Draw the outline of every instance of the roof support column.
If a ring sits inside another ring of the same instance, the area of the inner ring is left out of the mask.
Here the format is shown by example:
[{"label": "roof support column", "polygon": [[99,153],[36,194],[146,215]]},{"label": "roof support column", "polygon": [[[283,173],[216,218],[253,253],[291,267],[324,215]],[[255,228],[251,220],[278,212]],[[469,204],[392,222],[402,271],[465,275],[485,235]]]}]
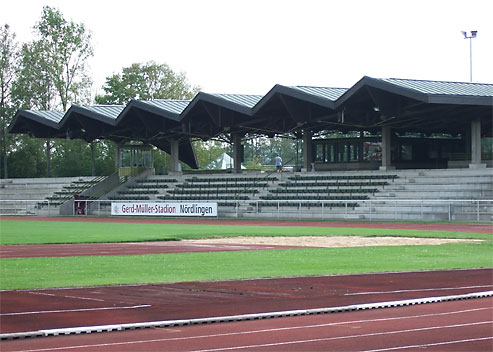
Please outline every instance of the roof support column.
[{"label": "roof support column", "polygon": [[363,154],[364,148],[364,131],[360,131],[359,134],[358,148],[358,162],[362,162],[364,158],[364,152]]},{"label": "roof support column", "polygon": [[95,148],[94,141],[92,141],[88,144],[90,145],[91,163],[91,174],[92,176],[96,176],[95,156]]},{"label": "roof support column", "polygon": [[234,155],[233,157],[234,161],[234,165],[233,172],[236,173],[241,173],[242,152],[241,135],[238,133],[233,133],[232,136],[233,145],[234,151]]},{"label": "roof support column", "polygon": [[115,172],[118,173],[121,165],[121,143],[119,142],[115,142],[116,146],[115,153]]},{"label": "roof support column", "polygon": [[393,170],[396,168],[395,167],[391,165],[391,130],[390,126],[382,126],[382,165],[380,166],[380,170],[386,171],[387,170]]},{"label": "roof support column", "polygon": [[475,119],[471,121],[471,164],[469,164],[469,168],[477,169],[480,168],[486,168],[486,164],[481,163],[481,119]]},{"label": "roof support column", "polygon": [[51,154],[52,144],[50,140],[48,138],[46,141],[46,147],[45,151],[46,155],[46,177],[51,177]]},{"label": "roof support column", "polygon": [[304,129],[303,132],[303,167],[302,171],[307,172],[311,171],[312,169],[312,162],[313,164],[312,155],[312,133],[310,129]]},{"label": "roof support column", "polygon": [[170,162],[169,171],[173,173],[175,173],[179,172],[179,141],[176,139],[171,139],[169,140],[170,144]]}]

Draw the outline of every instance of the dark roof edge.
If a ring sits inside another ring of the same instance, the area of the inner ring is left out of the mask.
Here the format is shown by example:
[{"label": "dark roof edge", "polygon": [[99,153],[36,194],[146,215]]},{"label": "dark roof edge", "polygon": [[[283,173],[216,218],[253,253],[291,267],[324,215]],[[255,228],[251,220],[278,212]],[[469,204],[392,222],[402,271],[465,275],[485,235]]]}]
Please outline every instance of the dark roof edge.
[{"label": "dark roof edge", "polygon": [[125,107],[119,115],[115,121],[115,125],[118,125],[128,114],[131,109],[134,108],[146,111],[163,117],[176,122],[180,122],[180,115],[165,109],[163,109],[153,105],[147,104],[143,101],[137,100],[132,98],[128,104]]},{"label": "dark roof edge", "polygon": [[415,90],[399,86],[374,78],[367,76],[365,76],[356,83],[344,93],[336,100],[336,108],[338,108],[342,105],[349,99],[358,92],[364,87],[367,86],[379,89],[381,89],[390,93],[407,96],[407,97],[425,102],[428,102],[428,95]]},{"label": "dark roof edge", "polygon": [[96,120],[109,125],[113,127],[116,125],[116,119],[112,119],[104,115],[88,109],[86,107],[77,105],[72,105],[59,123],[61,129],[65,125],[72,114],[77,114],[82,115],[91,119]]},{"label": "dark roof edge", "polygon": [[302,100],[334,110],[335,108],[335,101],[308,93],[294,88],[278,84],[276,84],[253,108],[253,113],[257,113],[275,94],[281,94],[289,96],[298,99]]},{"label": "dark roof edge", "polygon": [[16,124],[18,119],[23,118],[29,119],[46,126],[55,130],[59,130],[60,124],[56,122],[52,121],[34,113],[29,110],[19,109],[14,116],[8,128],[8,130],[9,134]]}]

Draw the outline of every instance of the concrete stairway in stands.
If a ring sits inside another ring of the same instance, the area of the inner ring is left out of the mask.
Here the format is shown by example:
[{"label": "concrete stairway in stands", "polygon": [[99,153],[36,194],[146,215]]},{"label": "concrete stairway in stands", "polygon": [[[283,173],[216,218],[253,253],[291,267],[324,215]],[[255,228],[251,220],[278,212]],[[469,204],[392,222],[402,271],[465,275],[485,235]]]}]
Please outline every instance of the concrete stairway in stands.
[{"label": "concrete stairway in stands", "polygon": [[371,201],[361,205],[355,212],[362,218],[406,220],[449,220],[478,221],[493,221],[493,168],[485,169],[450,169],[398,170],[399,177],[391,184],[385,187],[384,191],[377,193],[370,197]]}]

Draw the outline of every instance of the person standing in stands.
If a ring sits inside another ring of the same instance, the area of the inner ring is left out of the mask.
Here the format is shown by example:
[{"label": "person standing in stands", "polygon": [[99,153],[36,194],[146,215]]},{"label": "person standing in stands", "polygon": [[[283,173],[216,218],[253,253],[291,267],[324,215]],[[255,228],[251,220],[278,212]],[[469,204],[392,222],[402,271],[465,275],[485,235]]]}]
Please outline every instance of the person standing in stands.
[{"label": "person standing in stands", "polygon": [[279,154],[277,154],[275,159],[276,171],[276,172],[281,173],[282,171],[282,159]]}]

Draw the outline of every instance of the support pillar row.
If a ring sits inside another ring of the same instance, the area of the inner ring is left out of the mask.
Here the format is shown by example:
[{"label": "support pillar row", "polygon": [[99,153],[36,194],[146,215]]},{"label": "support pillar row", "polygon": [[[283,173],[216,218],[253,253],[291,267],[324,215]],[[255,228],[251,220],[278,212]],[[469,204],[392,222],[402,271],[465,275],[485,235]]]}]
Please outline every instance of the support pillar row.
[{"label": "support pillar row", "polygon": [[241,173],[241,166],[242,150],[241,139],[241,135],[235,132],[232,136],[234,152],[234,157],[233,155],[234,163],[234,167],[233,172],[236,173]]},{"label": "support pillar row", "polygon": [[380,170],[386,171],[387,170],[393,170],[396,168],[395,167],[391,165],[391,130],[390,126],[383,126],[382,129],[382,165],[380,166]]},{"label": "support pillar row", "polygon": [[312,162],[313,164],[312,155],[312,134],[311,130],[307,129],[303,129],[303,167],[304,171],[308,172],[312,170]]},{"label": "support pillar row", "polygon": [[169,171],[172,172],[178,172],[179,170],[179,141],[174,139],[170,139],[170,164]]},{"label": "support pillar row", "polygon": [[469,168],[485,168],[486,164],[481,164],[481,123],[480,119],[476,119],[471,122],[471,164],[469,164]]}]

